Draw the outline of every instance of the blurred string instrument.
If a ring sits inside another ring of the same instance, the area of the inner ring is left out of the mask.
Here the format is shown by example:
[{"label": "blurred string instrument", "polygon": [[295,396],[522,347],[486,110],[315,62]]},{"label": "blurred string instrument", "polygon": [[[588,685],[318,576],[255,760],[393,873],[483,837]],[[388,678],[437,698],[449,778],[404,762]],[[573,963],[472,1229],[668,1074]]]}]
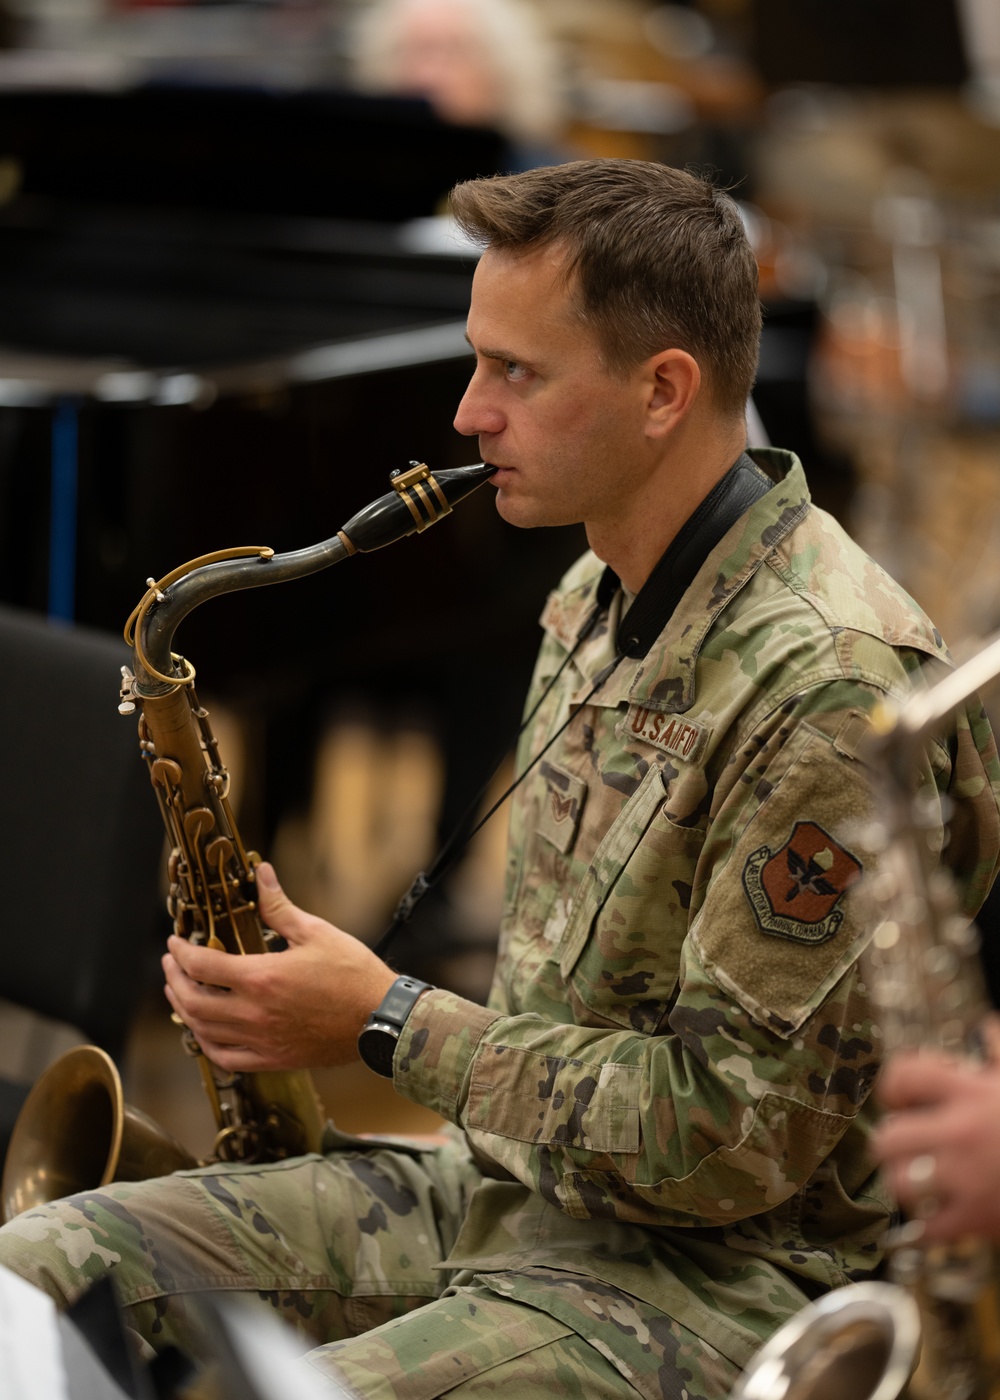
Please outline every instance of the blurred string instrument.
[{"label": "blurred string instrument", "polygon": [[[153,582],[126,624],[126,640],[133,649],[134,669],[122,667],[121,712],[139,712],[139,739],[170,843],[168,908],[176,933],[194,942],[239,955],[275,951],[275,937],[260,920],[254,875],[261,857],[245,849],[229,801],[229,778],[207,716],[194,691],[195,667],[171,648],[178,625],[196,606],[223,594],[305,577],[358,553],[371,551],[432,525],[493,474],[493,466],[479,464],[432,473],[423,463],[411,463],[408,471],[392,473],[392,490],[360,511],[334,536],[309,548],[277,555],[269,548],[235,548],[203,556]],[[5,1161],[1,1191],[5,1219],[39,1203],[115,1180],[139,1180],[198,1163],[149,1118],[124,1103],[120,1078],[111,1058],[93,1045],[68,1051],[39,1078],[20,1112]],[[197,1058],[217,1125],[212,1159],[264,1163],[321,1149],[326,1117],[307,1071],[225,1072],[203,1055],[186,1027],[181,1034],[186,1051]]]},{"label": "blurred string instrument", "polygon": [[[950,1245],[922,1244],[922,1216],[934,1208],[930,1198],[887,1238],[887,1280],[848,1285],[805,1307],[770,1339],[743,1374],[730,1400],[965,1400],[997,1400],[1000,1395],[1000,1307],[995,1252],[986,1240],[971,1237]],[[1000,674],[1000,635],[937,684],[896,707],[884,701],[873,717],[879,807],[871,844],[881,851],[877,873],[858,890],[874,929],[868,961],[887,1054],[901,1048],[925,1047],[982,1060],[981,1025],[990,1005],[979,957],[979,932],[959,911],[951,878],[939,863],[942,837],[941,800],[936,791],[912,793],[923,747],[953,711]]]}]

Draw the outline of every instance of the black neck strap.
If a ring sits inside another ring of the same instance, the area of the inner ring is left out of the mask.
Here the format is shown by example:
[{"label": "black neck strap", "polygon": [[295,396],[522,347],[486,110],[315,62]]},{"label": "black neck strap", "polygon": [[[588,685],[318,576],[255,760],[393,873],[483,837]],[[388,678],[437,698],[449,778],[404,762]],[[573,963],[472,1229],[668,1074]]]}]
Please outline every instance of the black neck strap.
[{"label": "black neck strap", "polygon": [[[621,655],[638,660],[646,655],[710,553],[731,527],[774,484],[744,452],[692,514],[672,541],[620,622],[616,634],[616,650]],[[619,585],[619,579],[608,567],[598,585],[597,602],[606,608]]]}]

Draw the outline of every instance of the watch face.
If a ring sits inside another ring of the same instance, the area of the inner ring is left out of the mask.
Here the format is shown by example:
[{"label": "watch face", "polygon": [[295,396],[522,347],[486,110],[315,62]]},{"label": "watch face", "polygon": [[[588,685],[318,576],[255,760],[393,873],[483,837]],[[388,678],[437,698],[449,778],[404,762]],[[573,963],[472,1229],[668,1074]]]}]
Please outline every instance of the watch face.
[{"label": "watch face", "polygon": [[397,1042],[397,1036],[380,1026],[366,1026],[360,1033],[358,1039],[358,1049],[363,1062],[373,1071],[386,1078],[392,1078],[393,1058]]},{"label": "watch face", "polygon": [[375,1072],[386,1078],[392,1078],[395,1047],[412,1008],[423,991],[430,989],[427,983],[401,975],[391,986],[378,1009],[374,1011],[360,1033],[357,1042],[359,1054],[363,1062]]}]

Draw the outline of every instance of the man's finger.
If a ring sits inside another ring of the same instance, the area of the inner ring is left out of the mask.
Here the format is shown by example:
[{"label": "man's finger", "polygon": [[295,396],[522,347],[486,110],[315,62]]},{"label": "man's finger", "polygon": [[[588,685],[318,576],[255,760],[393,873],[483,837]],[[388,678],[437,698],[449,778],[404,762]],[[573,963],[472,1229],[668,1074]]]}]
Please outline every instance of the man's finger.
[{"label": "man's finger", "polygon": [[941,1056],[916,1051],[891,1061],[884,1070],[879,1082],[878,1093],[881,1103],[890,1110],[933,1106],[954,1092],[957,1083],[965,1079],[969,1071],[954,1060]]}]

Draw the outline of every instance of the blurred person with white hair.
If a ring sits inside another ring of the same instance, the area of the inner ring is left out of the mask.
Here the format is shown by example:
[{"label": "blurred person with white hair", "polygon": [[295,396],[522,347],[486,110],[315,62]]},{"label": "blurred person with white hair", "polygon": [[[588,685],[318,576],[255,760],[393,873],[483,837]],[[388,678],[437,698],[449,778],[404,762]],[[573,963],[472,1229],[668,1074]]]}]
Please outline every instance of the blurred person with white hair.
[{"label": "blurred person with white hair", "polygon": [[442,120],[461,125],[493,127],[509,141],[507,169],[513,171],[556,162],[567,157],[559,147],[565,118],[559,53],[536,12],[521,0],[375,0],[361,15],[352,37],[353,80],[367,91],[424,97]]}]

